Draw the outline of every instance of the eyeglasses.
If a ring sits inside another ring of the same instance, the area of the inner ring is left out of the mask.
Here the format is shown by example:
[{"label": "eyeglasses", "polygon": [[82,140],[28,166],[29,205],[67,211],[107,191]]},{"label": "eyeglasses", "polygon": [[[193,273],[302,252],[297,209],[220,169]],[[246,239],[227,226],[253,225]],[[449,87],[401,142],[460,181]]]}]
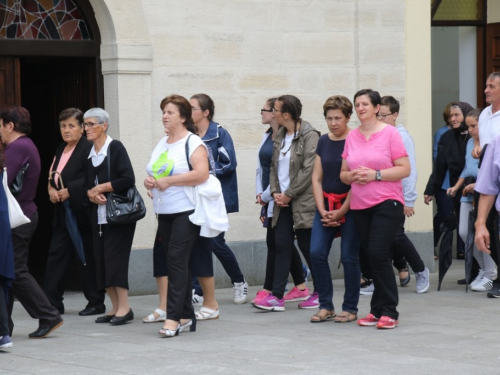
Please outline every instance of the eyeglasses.
[{"label": "eyeglasses", "polygon": [[273,108],[272,111],[273,113],[278,112],[284,113],[282,112],[284,111],[278,110],[275,108]]},{"label": "eyeglasses", "polygon": [[264,109],[264,108],[260,110],[261,114],[264,112],[273,112],[273,109]]},{"label": "eyeglasses", "polygon": [[89,122],[88,123],[84,123],[83,126],[86,128],[93,128],[98,125],[103,125],[99,123],[95,123]]},{"label": "eyeglasses", "polygon": [[384,119],[388,116],[393,114],[395,113],[391,113],[387,114],[378,114],[377,117],[379,119]]}]

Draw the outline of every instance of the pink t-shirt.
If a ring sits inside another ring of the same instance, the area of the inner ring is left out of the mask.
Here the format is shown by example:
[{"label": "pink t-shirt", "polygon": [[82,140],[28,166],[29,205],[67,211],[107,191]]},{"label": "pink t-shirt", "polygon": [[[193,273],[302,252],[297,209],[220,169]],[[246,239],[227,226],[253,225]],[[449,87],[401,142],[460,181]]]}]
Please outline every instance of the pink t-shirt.
[{"label": "pink t-shirt", "polygon": [[[365,136],[360,133],[359,128],[352,131],[347,136],[342,158],[346,159],[349,169],[353,170],[362,166],[376,170],[383,170],[395,166],[393,161],[402,157],[408,156],[402,139],[398,131],[393,126],[387,125],[385,128],[371,135],[369,140],[366,140]],[[364,185],[353,183],[351,185],[351,199],[350,208],[354,210],[360,210],[369,208],[388,200],[395,200],[401,202],[404,206],[404,201],[402,185],[401,181],[373,181]]]}]

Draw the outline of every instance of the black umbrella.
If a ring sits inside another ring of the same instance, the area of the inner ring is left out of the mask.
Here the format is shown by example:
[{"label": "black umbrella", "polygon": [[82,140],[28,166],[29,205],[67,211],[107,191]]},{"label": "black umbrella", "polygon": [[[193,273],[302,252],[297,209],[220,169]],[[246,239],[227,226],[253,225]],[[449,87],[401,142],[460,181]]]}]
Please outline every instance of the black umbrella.
[{"label": "black umbrella", "polygon": [[[83,242],[78,227],[77,219],[71,208],[70,204],[69,199],[65,201],[64,200],[63,205],[66,211],[65,220],[66,227],[77,252],[79,258],[83,265],[86,265],[86,260],[84,250]],[[64,189],[64,185],[60,174],[58,174],[59,179],[59,183],[62,189]],[[58,173],[56,170],[52,174]]]},{"label": "black umbrella", "polygon": [[440,291],[442,281],[447,271],[452,263],[452,254],[453,232],[456,228],[456,220],[454,210],[443,222],[440,227],[441,232],[444,232],[441,241],[439,255],[439,276],[438,291]]},{"label": "black umbrella", "polygon": [[465,272],[466,288],[466,292],[468,291],[468,287],[471,281],[472,267],[474,260],[473,255],[475,234],[475,230],[476,212],[474,208],[469,212],[468,221],[468,231],[465,246],[465,252],[464,256],[465,264]]}]

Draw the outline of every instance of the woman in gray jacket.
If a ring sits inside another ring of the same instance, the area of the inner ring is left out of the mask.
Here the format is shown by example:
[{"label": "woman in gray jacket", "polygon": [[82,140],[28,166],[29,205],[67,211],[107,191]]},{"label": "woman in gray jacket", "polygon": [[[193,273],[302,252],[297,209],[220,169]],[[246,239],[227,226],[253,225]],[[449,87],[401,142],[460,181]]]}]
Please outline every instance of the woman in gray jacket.
[{"label": "woman in gray jacket", "polygon": [[[276,261],[272,294],[254,302],[255,307],[263,310],[284,311],[284,300],[283,296],[292,259],[293,240],[296,235],[299,247],[310,269],[310,253],[311,231],[316,206],[313,195],[311,179],[315,157],[315,152],[319,134],[311,125],[300,118],[302,105],[299,99],[291,95],[283,95],[276,100],[273,111],[276,120],[282,127],[277,133],[273,142],[273,156],[270,171],[270,191],[275,204],[273,213],[272,226],[275,231]],[[307,300],[300,303],[299,308],[317,308],[319,304],[316,291]]]}]

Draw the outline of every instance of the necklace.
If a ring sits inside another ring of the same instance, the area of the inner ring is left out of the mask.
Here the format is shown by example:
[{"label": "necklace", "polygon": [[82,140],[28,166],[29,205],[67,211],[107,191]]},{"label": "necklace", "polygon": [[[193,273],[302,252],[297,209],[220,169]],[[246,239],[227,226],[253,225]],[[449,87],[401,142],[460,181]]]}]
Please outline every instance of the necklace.
[{"label": "necklace", "polygon": [[[290,142],[290,145],[286,151],[281,151],[282,155],[285,156],[286,156],[286,155],[291,148],[292,144],[292,142]],[[281,150],[285,147],[285,143],[286,137],[282,140]]]}]

